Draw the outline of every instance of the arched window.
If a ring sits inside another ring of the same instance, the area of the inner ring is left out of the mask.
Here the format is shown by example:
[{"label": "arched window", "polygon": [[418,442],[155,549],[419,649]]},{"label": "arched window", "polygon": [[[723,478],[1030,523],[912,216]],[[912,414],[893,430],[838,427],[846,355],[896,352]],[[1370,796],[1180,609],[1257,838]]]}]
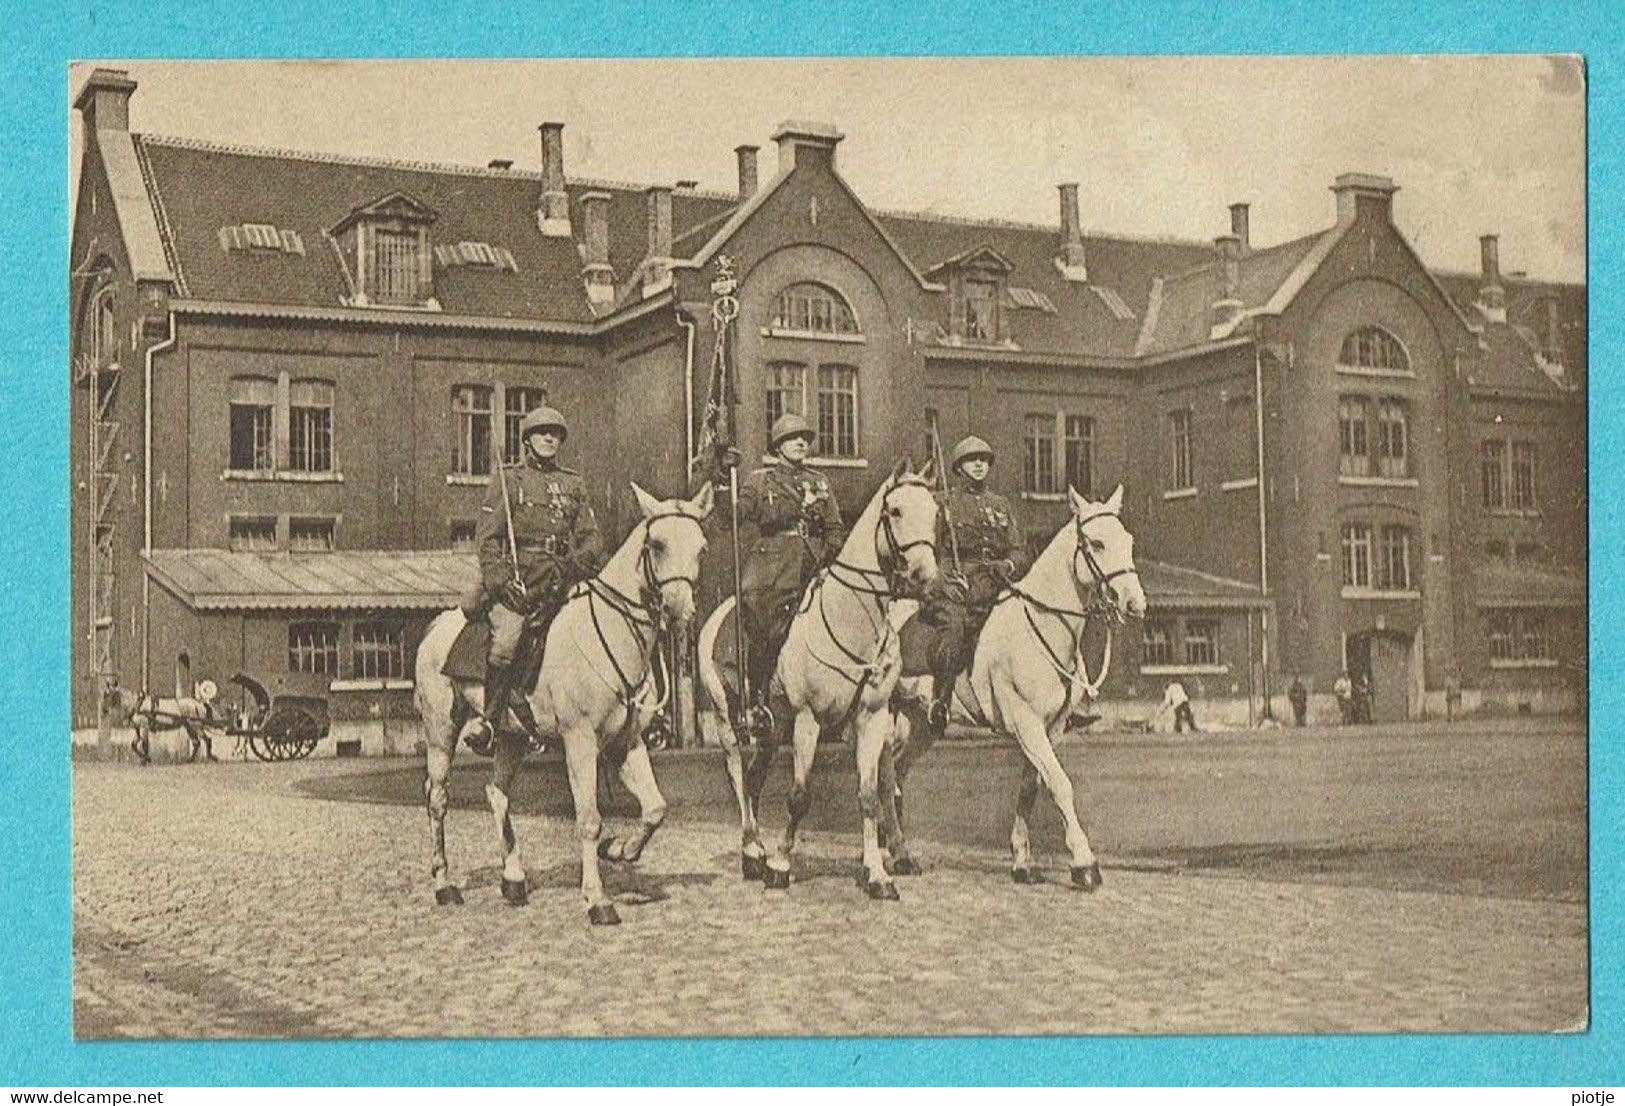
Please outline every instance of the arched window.
[{"label": "arched window", "polygon": [[780,293],[772,325],[776,329],[823,334],[857,335],[860,331],[851,307],[841,295],[829,287],[814,283],[804,282],[789,286]]},{"label": "arched window", "polygon": [[1402,345],[1393,335],[1379,327],[1364,327],[1351,332],[1344,339],[1339,357],[1339,365],[1352,368],[1389,372],[1410,372],[1408,358]]}]

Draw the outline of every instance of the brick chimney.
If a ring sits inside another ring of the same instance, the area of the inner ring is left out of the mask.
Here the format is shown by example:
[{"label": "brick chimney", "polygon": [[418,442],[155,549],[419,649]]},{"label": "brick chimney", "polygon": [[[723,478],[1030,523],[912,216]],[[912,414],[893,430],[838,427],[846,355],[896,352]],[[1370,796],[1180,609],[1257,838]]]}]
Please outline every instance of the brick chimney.
[{"label": "brick chimney", "polygon": [[1084,282],[1088,279],[1085,249],[1080,226],[1078,194],[1078,185],[1074,183],[1063,183],[1058,186],[1060,205],[1060,230],[1056,264],[1060,271],[1068,280]]},{"label": "brick chimney", "polygon": [[1241,254],[1240,238],[1234,234],[1217,237],[1215,241],[1220,277],[1219,297],[1211,305],[1210,323],[1214,331],[1230,327],[1240,318],[1244,308],[1239,291],[1239,262]]},{"label": "brick chimney", "polygon": [[759,186],[757,157],[759,148],[754,145],[745,144],[735,147],[738,170],[738,198],[742,202],[751,198],[757,191]]},{"label": "brick chimney", "polygon": [[572,237],[568,197],[565,186],[562,137],[563,123],[550,122],[540,124],[542,161],[542,187],[537,212],[538,227],[544,235],[551,237]]},{"label": "brick chimney", "polygon": [[125,70],[97,68],[90,74],[73,105],[81,114],[88,132],[103,130],[127,132],[129,128],[129,103],[137,84]]},{"label": "brick chimney", "polygon": [[647,258],[643,275],[643,296],[648,297],[671,285],[670,263],[673,243],[672,218],[672,188],[657,185],[646,188]]},{"label": "brick chimney", "polygon": [[833,171],[835,167],[835,148],[844,137],[832,124],[798,120],[788,120],[781,123],[773,138],[779,149],[779,172],[785,173],[798,166],[821,165]]},{"label": "brick chimney", "polygon": [[1368,215],[1385,222],[1392,223],[1392,195],[1399,190],[1390,177],[1362,173],[1346,173],[1337,177],[1331,188],[1336,197],[1337,224],[1342,225],[1352,223],[1357,217]]},{"label": "brick chimney", "polygon": [[608,192],[594,191],[582,195],[579,200],[584,226],[583,261],[582,277],[590,304],[597,310],[613,305],[615,298],[615,273],[609,262],[609,239],[608,214],[611,196]]},{"label": "brick chimney", "polygon": [[1496,322],[1506,322],[1506,298],[1499,265],[1498,236],[1492,234],[1480,236],[1481,258],[1481,285],[1477,304],[1486,318]]},{"label": "brick chimney", "polygon": [[1250,253],[1250,206],[1246,203],[1234,203],[1229,206],[1231,233],[1239,242],[1240,252],[1244,256]]}]

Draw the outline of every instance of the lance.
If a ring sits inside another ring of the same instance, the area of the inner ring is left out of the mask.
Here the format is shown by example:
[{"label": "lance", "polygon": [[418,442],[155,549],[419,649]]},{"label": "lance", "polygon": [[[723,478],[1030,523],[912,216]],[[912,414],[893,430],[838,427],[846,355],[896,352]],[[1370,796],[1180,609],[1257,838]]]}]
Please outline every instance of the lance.
[{"label": "lance", "polygon": [[741,711],[746,710],[752,699],[743,623],[741,547],[738,513],[739,499],[739,470],[737,449],[731,457],[728,452],[737,445],[732,440],[734,431],[732,382],[729,377],[729,340],[730,328],[740,309],[736,294],[738,286],[731,257],[720,254],[717,259],[717,274],[710,285],[713,295],[712,320],[715,333],[712,401],[715,406],[717,427],[726,427],[726,433],[715,434],[714,444],[719,454],[727,459],[729,476],[729,516],[734,596],[734,638]]},{"label": "lance", "polygon": [[956,532],[954,527],[949,504],[949,491],[948,472],[943,451],[936,412],[934,410],[929,413],[931,439],[938,477],[942,484],[943,494],[942,510],[950,541],[950,549],[956,574],[962,574],[962,567]]}]

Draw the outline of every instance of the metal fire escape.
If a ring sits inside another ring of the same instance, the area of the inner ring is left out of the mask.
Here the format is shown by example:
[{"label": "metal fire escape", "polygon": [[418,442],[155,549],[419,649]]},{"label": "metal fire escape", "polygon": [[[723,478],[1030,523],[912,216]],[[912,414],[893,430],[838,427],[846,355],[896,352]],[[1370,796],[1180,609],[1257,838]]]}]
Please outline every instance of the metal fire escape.
[{"label": "metal fire escape", "polygon": [[[90,670],[97,678],[98,689],[116,674],[114,659],[116,584],[115,524],[112,509],[121,476],[120,423],[115,417],[121,370],[111,353],[113,346],[110,321],[104,321],[98,312],[95,351],[77,356],[74,372],[78,386],[86,390],[88,472],[83,488],[88,507],[84,540],[88,573],[86,600]],[[100,694],[96,714],[101,722]]]}]

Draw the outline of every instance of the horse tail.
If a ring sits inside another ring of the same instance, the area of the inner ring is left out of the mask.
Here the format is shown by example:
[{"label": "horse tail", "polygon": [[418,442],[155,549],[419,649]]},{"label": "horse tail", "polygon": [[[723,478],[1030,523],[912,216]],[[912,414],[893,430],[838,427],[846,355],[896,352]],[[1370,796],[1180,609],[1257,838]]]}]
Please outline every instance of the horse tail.
[{"label": "horse tail", "polygon": [[697,641],[698,664],[701,681],[713,709],[726,713],[729,700],[727,689],[717,665],[715,650],[728,616],[734,610],[735,600],[730,595],[707,617],[700,630]]}]

